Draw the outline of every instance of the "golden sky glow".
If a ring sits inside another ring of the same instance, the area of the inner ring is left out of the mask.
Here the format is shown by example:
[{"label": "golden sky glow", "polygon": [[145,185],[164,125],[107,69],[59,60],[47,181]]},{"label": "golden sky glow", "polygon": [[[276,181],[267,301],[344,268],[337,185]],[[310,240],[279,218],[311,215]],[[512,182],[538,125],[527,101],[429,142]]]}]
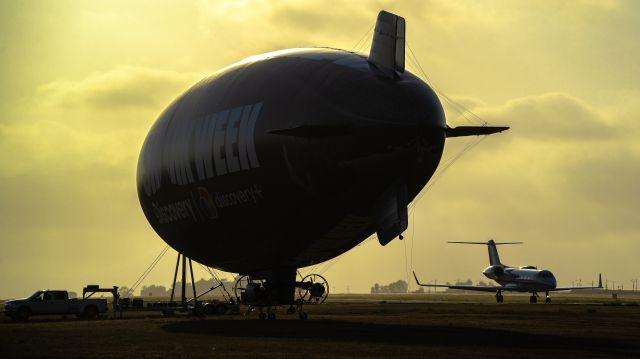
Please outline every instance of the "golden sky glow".
[{"label": "golden sky glow", "polygon": [[[492,124],[513,126],[509,132],[489,137],[457,161],[416,204],[404,242],[395,240],[385,248],[372,239],[342,256],[323,273],[337,291],[366,292],[372,284],[406,279],[411,267],[426,280],[481,279],[481,271],[488,263],[485,248],[447,245],[444,241],[525,241],[523,246],[501,248],[502,261],[512,265],[534,264],[552,270],[562,286],[581,278],[584,284],[597,278],[597,273],[630,286],[631,279],[640,277],[640,100],[640,2],[611,0],[539,1],[261,1],[8,1],[0,3],[0,298],[21,296],[41,287],[80,290],[83,284],[130,285],[166,244],[151,230],[138,204],[135,183],[137,155],[149,127],[169,102],[201,77],[248,56],[291,47],[322,46],[352,49],[371,27],[380,8],[394,12],[407,19],[407,40],[429,77],[438,88]],[[150,276],[148,283],[169,284],[173,263],[167,256]],[[469,142],[465,139],[451,139],[443,159],[450,158]],[[452,126],[468,123],[447,105],[447,119]],[[369,39],[359,49],[368,52]]]}]

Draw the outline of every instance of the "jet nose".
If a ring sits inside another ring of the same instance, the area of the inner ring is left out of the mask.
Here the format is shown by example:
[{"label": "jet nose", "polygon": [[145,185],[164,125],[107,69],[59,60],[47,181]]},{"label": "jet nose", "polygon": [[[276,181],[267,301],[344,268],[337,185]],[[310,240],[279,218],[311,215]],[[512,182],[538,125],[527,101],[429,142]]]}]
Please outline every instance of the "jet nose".
[{"label": "jet nose", "polygon": [[543,270],[538,273],[538,277],[541,281],[542,282],[554,288],[556,287],[556,280],[555,276],[549,271],[547,270]]}]

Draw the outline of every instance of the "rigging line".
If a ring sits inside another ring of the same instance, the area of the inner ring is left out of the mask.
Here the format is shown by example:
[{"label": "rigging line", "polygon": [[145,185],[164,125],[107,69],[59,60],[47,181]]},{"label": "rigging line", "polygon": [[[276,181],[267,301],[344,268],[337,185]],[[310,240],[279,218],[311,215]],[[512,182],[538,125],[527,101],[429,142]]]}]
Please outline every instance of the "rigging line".
[{"label": "rigging line", "polygon": [[[442,171],[444,167],[448,166],[450,162],[454,160],[457,155],[457,154],[451,156],[444,161],[441,162],[437,170],[431,178],[430,181],[432,181],[439,176],[439,175]],[[422,196],[422,193],[425,192],[428,187],[425,187],[416,197],[411,203],[409,209],[411,213],[412,215],[415,208],[415,207]],[[464,147],[460,152],[465,151]]]},{"label": "rigging line", "polygon": [[327,264],[318,274],[322,275],[327,271],[336,263],[342,258],[344,253],[339,256],[335,258],[328,262],[327,263]]},{"label": "rigging line", "polygon": [[372,25],[369,29],[358,41],[351,50],[351,52],[355,52],[354,51],[362,41],[366,39],[365,38],[372,30],[375,25]]},{"label": "rigging line", "polygon": [[327,267],[330,263],[331,262],[337,259],[339,257],[335,257],[320,263],[318,263],[319,268],[318,273],[318,274],[322,274]]},{"label": "rigging line", "polygon": [[146,268],[138,278],[129,288],[131,288],[135,289],[146,276],[146,275],[155,265],[164,254],[168,248],[168,245],[163,248],[163,249],[147,268]]},{"label": "rigging line", "polygon": [[[465,153],[467,152],[478,143],[486,136],[481,137],[483,138],[477,139],[473,139],[463,147],[460,151],[441,162],[438,168],[434,174],[430,179],[429,183],[416,197],[409,206],[412,214],[415,208],[415,207],[422,196],[442,174],[444,172]],[[477,143],[474,143],[475,140]]]},{"label": "rigging line", "polygon": [[418,65],[419,70],[427,81],[429,83],[433,86],[435,90],[447,100],[466,120],[471,121],[466,115],[467,112],[471,114],[477,118],[481,123],[487,123],[484,120],[467,108],[453,100],[442,91],[438,87],[435,83],[427,74],[422,67],[420,62],[417,57],[408,43],[407,44],[410,51],[409,58],[413,60]]},{"label": "rigging line", "polygon": [[408,265],[407,246],[406,241],[403,240],[404,250],[404,259],[405,259],[404,263],[405,277],[407,285],[407,291],[409,288],[410,283],[409,282]]},{"label": "rigging line", "polygon": [[460,158],[466,153],[483,141],[488,136],[483,136],[469,142],[462,150],[455,155],[451,157],[448,161],[441,166],[437,172],[431,179],[427,186],[421,191],[412,203],[412,208],[414,208],[416,203],[434,186],[448,169]]},{"label": "rigging line", "polygon": [[[475,124],[466,114],[464,110],[459,107],[459,105],[449,98],[432,83],[431,86],[433,86],[434,90],[442,96],[448,104],[450,104],[453,110],[457,112],[457,113],[471,124]],[[414,70],[418,75],[421,72],[418,65],[416,63],[417,60],[410,56],[406,57],[409,61],[410,68]],[[433,82],[430,79],[428,80],[424,78],[426,74],[421,77],[428,83]]]},{"label": "rigging line", "polygon": [[314,273],[316,272],[322,263],[322,262],[320,263],[315,263],[315,264],[311,266],[306,268],[304,271],[306,273],[301,273],[302,276],[303,274],[303,277],[309,274]]},{"label": "rigging line", "polygon": [[424,189],[429,190],[443,175],[462,155],[468,151],[473,147],[482,141],[483,137],[482,139],[472,141],[455,156],[448,163],[443,166],[441,171],[439,171],[437,175],[433,177],[431,183]]},{"label": "rigging line", "polygon": [[155,266],[169,249],[170,248],[167,244],[154,260],[141,275],[133,284],[127,292],[126,296],[128,296],[135,291],[140,284],[146,279],[147,275],[152,271]]},{"label": "rigging line", "polygon": [[325,262],[320,262],[322,263],[318,263],[312,264],[306,267],[298,268],[298,272],[303,279],[307,274],[314,273],[318,266]]},{"label": "rigging line", "polygon": [[217,273],[216,270],[208,266],[205,266],[205,267],[210,274],[211,272],[211,274],[214,278],[220,282],[222,282],[222,276]]},{"label": "rigging line", "polygon": [[309,274],[315,273],[321,263],[317,263],[313,265],[304,269],[303,273],[301,273],[302,277],[304,277]]},{"label": "rigging line", "polygon": [[426,73],[417,57],[413,51],[409,43],[407,41],[407,46],[410,50],[410,54],[409,58],[413,57],[418,66],[420,71],[429,84],[430,83],[438,93],[444,97],[449,103],[461,113],[463,117],[469,121],[469,119],[465,116],[465,112],[470,114],[473,116],[484,125],[488,125],[486,121],[469,109],[453,100],[437,87],[436,85]]},{"label": "rigging line", "polygon": [[448,164],[444,167],[442,171],[438,174],[437,178],[433,179],[431,183],[424,189],[428,190],[429,189],[435,185],[443,175],[453,164],[467,152],[476,146],[487,138],[487,136],[483,136],[476,141],[471,143],[466,147]]},{"label": "rigging line", "polygon": [[226,293],[230,300],[230,298],[232,298],[230,294],[227,290],[225,285],[224,284],[215,273],[215,272],[216,271],[211,268],[200,263],[198,263],[199,265],[212,275],[212,277],[218,281],[221,287],[224,292],[222,294],[225,300],[227,300],[225,293]]},{"label": "rigging line", "polygon": [[370,44],[372,41],[373,35],[371,35],[366,37],[365,42],[364,40],[356,51],[356,53],[360,53],[364,52],[365,48],[366,50],[368,46],[367,44]]},{"label": "rigging line", "polygon": [[345,254],[349,252],[355,248],[360,246],[371,240],[374,236],[372,235],[366,239],[351,249],[351,250],[347,251],[327,262],[327,266],[321,271],[318,273],[321,275],[327,271],[341,259],[345,256]]},{"label": "rigging line", "polygon": [[343,255],[339,255],[341,256],[335,257],[323,263],[323,265],[318,272],[318,274],[322,275],[324,273],[334,264],[332,263],[336,261]]},{"label": "rigging line", "polygon": [[198,263],[200,266],[201,267],[212,276],[212,278],[219,282],[221,282],[217,275],[207,266],[204,265],[200,263]]},{"label": "rigging line", "polygon": [[358,52],[362,52],[367,49],[367,44],[370,44],[373,38],[373,34],[369,35],[368,35],[360,45],[356,51]]},{"label": "rigging line", "polygon": [[413,270],[413,263],[414,245],[415,241],[414,237],[415,231],[415,214],[416,216],[415,209],[412,213],[411,221],[412,223],[411,241],[410,256],[410,269]]},{"label": "rigging line", "polygon": [[[211,274],[214,279],[218,281],[218,282],[221,286],[223,289],[225,293],[226,291],[228,295],[229,294],[226,289],[223,282],[217,274],[216,276],[215,270],[207,266],[200,264],[203,268],[204,268]],[[224,297],[224,292],[223,295]]]},{"label": "rigging line", "polygon": [[136,284],[135,285],[131,291],[131,292],[135,292],[135,291],[139,285],[143,283],[146,279],[147,277],[159,262],[166,252],[167,252],[168,248],[163,252],[162,252],[160,256],[148,269],[144,275],[138,283]]}]

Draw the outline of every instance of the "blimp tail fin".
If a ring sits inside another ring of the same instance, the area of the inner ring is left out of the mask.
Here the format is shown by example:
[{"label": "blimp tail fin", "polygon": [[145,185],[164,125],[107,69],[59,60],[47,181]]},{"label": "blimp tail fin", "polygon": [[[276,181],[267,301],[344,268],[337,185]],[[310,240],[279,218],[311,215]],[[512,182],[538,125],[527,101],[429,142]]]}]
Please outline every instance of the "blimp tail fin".
[{"label": "blimp tail fin", "polygon": [[406,24],[404,18],[382,10],[378,15],[369,56],[369,61],[385,69],[391,69],[403,73],[405,68],[405,36]]}]

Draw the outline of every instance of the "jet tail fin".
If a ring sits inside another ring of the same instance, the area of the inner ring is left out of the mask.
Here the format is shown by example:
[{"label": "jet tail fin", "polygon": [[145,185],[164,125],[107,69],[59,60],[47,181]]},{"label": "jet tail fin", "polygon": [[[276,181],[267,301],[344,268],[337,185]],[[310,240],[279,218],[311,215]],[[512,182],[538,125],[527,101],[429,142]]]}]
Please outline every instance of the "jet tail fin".
[{"label": "jet tail fin", "polygon": [[603,288],[602,281],[602,277],[600,272],[599,274],[598,287],[596,288],[601,288],[599,289]]},{"label": "jet tail fin", "polygon": [[403,73],[405,69],[405,37],[406,23],[404,18],[382,10],[378,15],[374,31],[372,43],[368,60],[382,68],[388,70],[394,70]]},{"label": "jet tail fin", "polygon": [[492,239],[487,242],[469,242],[451,241],[447,243],[466,244],[476,244],[487,245],[488,249],[490,265],[494,266],[495,265],[503,265],[500,261],[496,245],[513,244],[521,244],[524,242],[496,242]]},{"label": "jet tail fin", "polygon": [[489,257],[490,265],[494,266],[495,265],[502,265],[500,261],[499,255],[496,246],[495,242],[493,240],[489,240],[491,241],[487,242]]}]

